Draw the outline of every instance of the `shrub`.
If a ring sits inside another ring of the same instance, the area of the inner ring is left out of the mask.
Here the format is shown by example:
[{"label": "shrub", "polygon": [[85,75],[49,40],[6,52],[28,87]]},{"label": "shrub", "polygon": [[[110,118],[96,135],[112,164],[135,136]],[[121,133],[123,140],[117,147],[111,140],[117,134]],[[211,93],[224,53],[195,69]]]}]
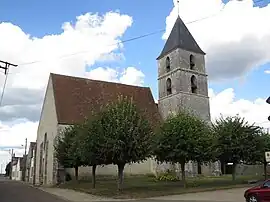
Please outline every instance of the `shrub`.
[{"label": "shrub", "polygon": [[164,173],[162,173],[156,177],[156,180],[159,181],[178,181],[179,179],[176,175],[174,171],[170,170],[168,170]]}]

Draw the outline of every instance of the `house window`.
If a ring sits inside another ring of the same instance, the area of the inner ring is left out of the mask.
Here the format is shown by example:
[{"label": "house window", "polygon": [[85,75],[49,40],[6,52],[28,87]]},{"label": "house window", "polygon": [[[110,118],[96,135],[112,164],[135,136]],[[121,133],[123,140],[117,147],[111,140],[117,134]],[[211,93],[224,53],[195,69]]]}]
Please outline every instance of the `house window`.
[{"label": "house window", "polygon": [[166,59],[166,71],[169,72],[170,70],[170,58],[168,56]]},{"label": "house window", "polygon": [[169,77],[166,82],[167,95],[173,94],[172,93],[171,80]]},{"label": "house window", "polygon": [[195,64],[195,58],[191,53],[190,58],[190,69],[193,70],[194,70]]},{"label": "house window", "polygon": [[197,93],[197,80],[195,76],[193,75],[191,78],[191,92],[193,93]]}]

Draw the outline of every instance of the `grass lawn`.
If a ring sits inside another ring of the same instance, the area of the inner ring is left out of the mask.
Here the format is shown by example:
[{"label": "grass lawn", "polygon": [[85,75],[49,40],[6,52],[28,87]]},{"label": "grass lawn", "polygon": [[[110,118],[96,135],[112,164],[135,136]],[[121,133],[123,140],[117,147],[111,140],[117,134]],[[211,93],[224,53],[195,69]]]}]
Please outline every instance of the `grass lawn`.
[{"label": "grass lawn", "polygon": [[71,189],[88,193],[96,195],[109,197],[116,198],[142,198],[167,195],[180,194],[194,192],[206,191],[231,188],[248,186],[248,180],[262,180],[264,176],[237,176],[237,180],[233,182],[230,174],[225,176],[217,177],[207,177],[187,178],[187,187],[185,190],[181,181],[171,182],[167,181],[157,181],[155,177],[151,176],[126,176],[124,180],[124,184],[123,191],[119,193],[117,190],[117,182],[115,177],[103,176],[104,177],[98,176],[97,179],[96,189],[92,189],[91,180],[81,180],[78,182],[70,181],[57,187]]}]

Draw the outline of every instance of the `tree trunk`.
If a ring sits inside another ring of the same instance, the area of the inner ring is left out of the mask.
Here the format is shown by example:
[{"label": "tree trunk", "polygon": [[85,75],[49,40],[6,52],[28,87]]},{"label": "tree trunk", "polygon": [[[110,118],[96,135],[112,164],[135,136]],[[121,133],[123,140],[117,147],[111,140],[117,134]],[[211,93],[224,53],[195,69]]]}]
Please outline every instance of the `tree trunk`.
[{"label": "tree trunk", "polygon": [[186,182],[185,169],[185,164],[183,161],[181,164],[181,168],[182,180],[184,188],[186,188]]},{"label": "tree trunk", "polygon": [[202,173],[201,163],[199,162],[197,162],[197,169],[198,167],[197,171],[200,176]]},{"label": "tree trunk", "polygon": [[267,162],[264,162],[264,169],[265,181],[267,178]]},{"label": "tree trunk", "polygon": [[95,188],[96,186],[96,165],[93,165],[92,168],[92,187]]},{"label": "tree trunk", "polygon": [[232,180],[235,181],[236,179],[236,163],[233,163],[232,168]]},{"label": "tree trunk", "polygon": [[74,170],[75,168],[75,178],[77,182],[78,180],[78,166],[75,166]]},{"label": "tree trunk", "polygon": [[226,175],[226,161],[220,160],[221,164],[221,169],[222,175]]},{"label": "tree trunk", "polygon": [[118,191],[121,191],[122,190],[123,180],[123,173],[125,164],[118,164]]}]

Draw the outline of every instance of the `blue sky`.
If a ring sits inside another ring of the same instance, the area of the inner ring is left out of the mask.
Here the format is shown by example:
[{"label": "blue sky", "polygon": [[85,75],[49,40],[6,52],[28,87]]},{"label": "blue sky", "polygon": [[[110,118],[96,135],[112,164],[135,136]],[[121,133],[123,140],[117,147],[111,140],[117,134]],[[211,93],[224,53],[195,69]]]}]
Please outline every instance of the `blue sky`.
[{"label": "blue sky", "polygon": [[[153,0],[136,0],[128,2],[124,0],[102,0],[96,1],[82,0],[70,1],[62,0],[53,1],[51,0],[43,1],[27,0],[29,1],[13,0],[5,0],[0,2],[0,19],[4,22],[10,22],[22,28],[24,32],[37,37],[41,37],[50,34],[57,34],[61,32],[61,26],[63,22],[70,21],[74,22],[76,16],[89,12],[95,13],[97,12],[102,14],[106,12],[118,10],[122,13],[127,14],[133,17],[133,24],[124,34],[123,39],[127,39],[155,31],[165,28],[165,19],[169,14],[173,6],[173,2],[168,0],[159,1]],[[164,42],[161,38],[163,33],[161,33],[138,40],[126,43],[124,49],[125,61],[110,62],[105,64],[99,63],[95,64],[92,68],[100,66],[119,67],[135,66],[142,70],[146,76],[145,85],[152,88],[154,95],[157,95],[157,67],[156,58],[163,47]],[[209,86],[218,92],[230,87],[234,88],[236,94],[236,98],[253,99],[267,96],[265,89],[261,87],[269,82],[269,75],[263,73],[270,65],[268,64],[262,68],[258,68],[249,72],[247,76],[243,79],[234,79],[221,82],[209,83]],[[268,4],[270,0],[259,1],[258,6],[264,6]]]}]

